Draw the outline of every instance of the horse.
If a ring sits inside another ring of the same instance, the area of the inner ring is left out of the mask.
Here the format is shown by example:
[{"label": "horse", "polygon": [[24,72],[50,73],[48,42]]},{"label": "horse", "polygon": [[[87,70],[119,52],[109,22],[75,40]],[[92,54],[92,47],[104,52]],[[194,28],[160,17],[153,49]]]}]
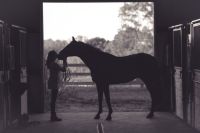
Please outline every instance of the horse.
[{"label": "horse", "polygon": [[102,102],[103,94],[104,92],[106,102],[108,107],[108,114],[106,120],[112,120],[111,114],[113,112],[110,100],[110,96],[109,85],[129,82],[135,79],[135,78],[139,78],[143,81],[147,88],[150,94],[151,100],[151,107],[150,111],[147,116],[147,118],[152,118],[158,102],[160,97],[160,83],[159,64],[155,57],[148,54],[142,53],[134,54],[122,57],[118,57],[102,51],[88,44],[84,43],[80,41],[76,41],[72,36],[72,41],[63,49],[58,53],[58,58],[66,61],[67,57],[76,56],[80,58],[90,70],[92,79],[96,86],[98,94],[98,102],[99,108],[98,112],[93,119],[100,119],[100,115],[102,112]]}]

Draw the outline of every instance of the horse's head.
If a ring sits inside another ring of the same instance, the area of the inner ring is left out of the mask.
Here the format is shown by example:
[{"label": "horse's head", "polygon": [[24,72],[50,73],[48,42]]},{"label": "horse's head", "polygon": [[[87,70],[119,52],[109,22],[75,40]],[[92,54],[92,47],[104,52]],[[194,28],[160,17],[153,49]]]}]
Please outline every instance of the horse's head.
[{"label": "horse's head", "polygon": [[72,39],[72,40],[65,48],[60,51],[58,55],[58,59],[63,60],[70,56],[77,56],[78,53],[77,52],[78,48],[77,50],[78,43],[74,38],[73,36]]}]

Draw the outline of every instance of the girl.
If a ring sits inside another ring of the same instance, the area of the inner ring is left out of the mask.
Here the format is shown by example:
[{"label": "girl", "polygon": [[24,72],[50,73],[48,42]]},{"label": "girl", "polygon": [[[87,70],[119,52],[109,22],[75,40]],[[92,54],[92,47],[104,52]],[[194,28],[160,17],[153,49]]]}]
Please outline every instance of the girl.
[{"label": "girl", "polygon": [[47,67],[48,68],[50,72],[50,76],[48,80],[48,89],[52,90],[51,91],[51,103],[50,101],[51,113],[50,120],[53,121],[60,121],[63,119],[58,118],[55,111],[55,105],[57,97],[58,91],[59,87],[58,89],[59,77],[59,73],[60,71],[65,72],[65,70],[66,62],[63,63],[63,67],[60,67],[56,62],[57,57],[57,53],[53,50],[48,53],[48,54],[46,63]]}]

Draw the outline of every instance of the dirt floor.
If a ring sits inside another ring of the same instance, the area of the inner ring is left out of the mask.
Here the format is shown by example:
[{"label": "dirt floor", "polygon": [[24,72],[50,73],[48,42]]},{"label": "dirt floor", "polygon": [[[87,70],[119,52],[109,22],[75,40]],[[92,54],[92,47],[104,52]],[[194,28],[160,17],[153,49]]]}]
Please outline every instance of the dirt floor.
[{"label": "dirt floor", "polygon": [[[68,87],[61,87],[65,89],[60,89],[60,90],[57,102],[57,106],[56,108],[57,112],[89,112],[94,111],[95,113],[98,109],[97,92],[97,91],[95,86],[87,87],[80,87],[76,86],[72,87],[66,86]],[[121,86],[117,85],[119,86],[110,86],[111,102],[114,112],[127,112],[148,111],[150,107],[151,103],[150,97],[149,93],[145,87],[137,86]],[[49,111],[50,93],[51,92],[47,91],[46,96],[46,109],[47,113]],[[104,99],[103,102],[104,111],[107,111],[107,107]]]},{"label": "dirt floor", "polygon": [[[49,122],[49,113],[42,114],[30,115],[30,122],[23,126],[18,126],[7,129],[2,133],[200,133],[189,126],[184,122],[179,119],[172,114],[163,112],[161,113],[156,112],[154,119],[146,119],[147,112],[117,112],[113,113],[113,117],[112,121],[105,121],[107,113],[103,113],[100,120],[94,120],[93,118],[96,112],[79,112],[73,113],[67,112],[69,113],[58,113],[58,116],[63,120],[60,122]],[[103,128],[102,132],[96,127],[101,124]]]}]

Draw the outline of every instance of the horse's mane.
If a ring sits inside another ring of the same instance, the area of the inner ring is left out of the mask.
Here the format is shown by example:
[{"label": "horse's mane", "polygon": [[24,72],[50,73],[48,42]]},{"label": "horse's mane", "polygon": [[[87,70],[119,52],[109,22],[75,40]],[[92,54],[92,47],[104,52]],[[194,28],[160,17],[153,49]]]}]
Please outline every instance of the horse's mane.
[{"label": "horse's mane", "polygon": [[106,53],[104,52],[100,49],[95,47],[90,44],[79,41],[77,42],[83,47],[87,48],[89,50],[93,50],[91,51],[97,52]]}]

